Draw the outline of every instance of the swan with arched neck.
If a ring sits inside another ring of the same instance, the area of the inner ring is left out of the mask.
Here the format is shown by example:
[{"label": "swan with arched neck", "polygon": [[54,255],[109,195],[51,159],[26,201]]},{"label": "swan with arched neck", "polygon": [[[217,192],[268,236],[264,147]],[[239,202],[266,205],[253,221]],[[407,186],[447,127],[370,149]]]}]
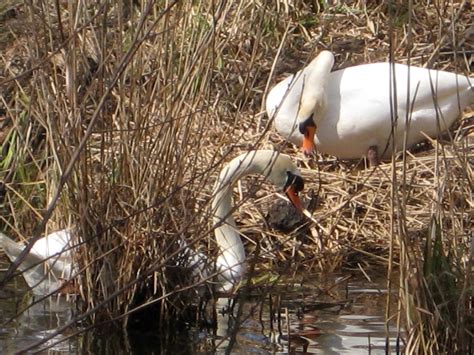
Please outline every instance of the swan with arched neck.
[{"label": "swan with arched neck", "polygon": [[[318,151],[344,159],[358,159],[368,154],[373,157],[371,163],[377,164],[379,158],[387,158],[391,155],[393,142],[397,152],[421,142],[426,136],[435,137],[440,133],[448,129],[468,105],[472,105],[474,101],[474,92],[471,77],[445,71],[428,69],[400,64],[376,63],[355,66],[331,72],[334,62],[334,55],[328,51],[323,51],[307,66],[294,75],[287,77],[272,88],[267,96],[266,109],[269,117],[273,118],[277,131],[291,142],[300,146],[306,154],[310,154],[316,146]],[[392,141],[392,123],[395,127]],[[392,117],[399,117],[393,122]]]}]

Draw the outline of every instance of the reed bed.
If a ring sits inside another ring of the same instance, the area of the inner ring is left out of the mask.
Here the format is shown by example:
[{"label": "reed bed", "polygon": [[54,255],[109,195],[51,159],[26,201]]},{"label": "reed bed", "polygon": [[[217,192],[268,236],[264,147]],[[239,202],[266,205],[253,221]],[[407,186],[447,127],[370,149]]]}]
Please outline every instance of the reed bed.
[{"label": "reed bed", "polygon": [[[259,180],[239,183],[235,214],[241,231],[246,235],[247,250],[258,271],[336,270],[342,267],[386,267],[388,288],[399,286],[399,309],[387,319],[397,316],[407,352],[462,352],[472,346],[472,191],[473,163],[472,110],[441,140],[432,140],[371,170],[362,162],[342,162],[318,155],[309,160],[275,133],[263,110],[265,94],[276,81],[304,66],[320,49],[328,48],[336,54],[336,69],[362,63],[389,60],[466,73],[472,65],[472,27],[469,23],[469,2],[338,2],[236,1],[127,1],[120,4],[86,1],[76,2],[9,3],[2,11],[2,57],[0,119],[2,153],[0,177],[5,184],[1,215],[2,231],[19,239],[71,226],[82,239],[76,253],[81,314],[58,333],[84,319],[92,325],[117,320],[135,325],[152,321],[164,330],[187,309],[203,281],[187,278],[186,267],[181,267],[180,240],[212,256],[216,254],[210,221],[210,201],[215,178],[226,161],[247,149],[273,147],[292,155],[299,164],[306,182],[307,200],[317,223],[303,219],[288,231],[278,231],[268,220],[278,194]],[[147,319],[129,317],[150,306]]]}]

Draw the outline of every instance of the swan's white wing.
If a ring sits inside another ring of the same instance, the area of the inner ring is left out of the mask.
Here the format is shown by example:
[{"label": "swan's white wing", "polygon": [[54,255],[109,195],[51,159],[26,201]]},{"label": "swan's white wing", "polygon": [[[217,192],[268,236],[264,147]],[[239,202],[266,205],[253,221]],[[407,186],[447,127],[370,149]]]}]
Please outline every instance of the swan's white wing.
[{"label": "swan's white wing", "polygon": [[[60,279],[67,279],[71,276],[72,270],[72,261],[69,254],[58,254],[56,257],[53,249],[59,245],[57,240],[51,239],[54,248],[48,249],[49,244],[45,240],[47,237],[37,241],[30,252],[21,263],[18,268],[22,273],[28,285],[32,288],[34,293],[39,294],[45,294],[57,289],[60,285]],[[17,243],[0,232],[0,245],[4,250],[9,259],[14,262],[24,248],[24,246]],[[51,258],[45,262],[47,257]],[[56,249],[60,252],[63,249]],[[65,236],[60,234],[61,238]]]}]

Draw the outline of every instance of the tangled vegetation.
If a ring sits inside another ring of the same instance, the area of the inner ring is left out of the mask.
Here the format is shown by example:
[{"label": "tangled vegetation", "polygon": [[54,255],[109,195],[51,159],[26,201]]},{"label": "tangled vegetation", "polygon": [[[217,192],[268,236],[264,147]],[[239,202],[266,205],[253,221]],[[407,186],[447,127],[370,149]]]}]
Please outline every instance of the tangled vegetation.
[{"label": "tangled vegetation", "polygon": [[[0,91],[1,197],[0,230],[18,240],[72,226],[83,239],[75,254],[79,268],[80,319],[95,324],[118,319],[126,324],[135,311],[154,304],[155,320],[164,329],[185,310],[188,300],[195,295],[195,281],[178,279],[179,240],[215,256],[209,204],[215,179],[224,163],[248,148],[278,148],[293,156],[301,168],[316,222],[306,220],[289,232],[269,227],[265,217],[278,196],[264,184],[265,194],[253,194],[253,186],[242,186],[236,215],[240,230],[248,236],[247,250],[261,272],[292,260],[294,270],[336,270],[349,264],[368,269],[377,263],[386,266],[388,289],[398,287],[399,308],[394,315],[387,308],[387,319],[395,317],[403,328],[406,352],[465,353],[472,346],[474,328],[472,310],[472,171],[473,161],[472,110],[442,139],[429,141],[373,170],[364,168],[364,162],[343,162],[319,155],[309,160],[277,134],[263,109],[265,94],[280,78],[301,68],[323,48],[336,54],[336,69],[363,63],[389,60],[468,74],[472,66],[472,30],[469,1],[442,2],[438,1],[233,1],[215,0],[189,1],[71,1],[21,2],[10,0],[0,7]],[[266,259],[265,252],[278,257]]]}]

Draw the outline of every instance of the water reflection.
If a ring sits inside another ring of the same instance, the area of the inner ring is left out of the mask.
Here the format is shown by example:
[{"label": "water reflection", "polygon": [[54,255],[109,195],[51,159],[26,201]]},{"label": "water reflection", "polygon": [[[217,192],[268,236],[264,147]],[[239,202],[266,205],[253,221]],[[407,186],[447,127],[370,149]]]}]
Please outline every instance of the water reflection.
[{"label": "water reflection", "polygon": [[[63,325],[72,318],[72,314],[73,304],[63,298],[60,299],[52,297],[38,303],[34,303],[37,301],[27,290],[26,285],[17,280],[18,284],[7,285],[7,287],[0,292],[0,354],[12,354],[19,351],[40,340],[50,336],[56,329]],[[53,346],[50,351],[62,353],[75,353],[77,348],[76,340],[73,341],[63,342]],[[45,344],[51,344],[61,338],[55,337]]]},{"label": "water reflection", "polygon": [[[341,354],[386,354],[385,306],[386,300],[385,279],[382,275],[370,284],[363,277],[354,277],[341,283],[336,276],[323,281],[318,278],[309,278],[301,285],[283,285],[274,289],[271,297],[254,289],[251,296],[245,301],[240,300],[233,308],[233,313],[224,311],[230,308],[226,299],[220,299],[216,306],[217,310],[216,327],[203,328],[183,327],[165,336],[151,329],[126,333],[120,329],[111,333],[103,328],[90,331],[52,347],[52,353],[148,353],[212,353],[223,354],[232,349],[231,353],[255,353],[259,354],[276,353]],[[0,353],[5,354],[13,353],[47,336],[72,318],[74,305],[62,299],[51,298],[33,306],[22,315],[5,325],[5,321],[15,316],[18,311],[32,302],[32,298],[19,296],[0,299],[0,311],[2,323],[0,330]],[[396,353],[397,334],[395,325],[391,324],[388,340],[391,353]],[[27,286],[18,284],[1,291],[1,297]]]},{"label": "water reflection", "polygon": [[[284,287],[274,290],[278,297],[278,307],[273,299],[273,309],[280,309],[280,313],[271,317],[269,301],[259,305],[253,299],[243,305],[241,320],[236,333],[223,321],[219,322],[218,334],[220,338],[225,339],[234,336],[236,340],[231,350],[236,353],[286,353],[331,354],[386,354],[389,345],[389,353],[395,354],[401,351],[397,342],[399,335],[394,322],[389,323],[388,337],[386,333],[385,312],[387,292],[385,288],[386,278],[381,276],[371,282],[361,277],[354,277],[342,283],[337,288],[327,287],[332,291],[320,293],[316,291],[325,288],[318,279],[307,281],[307,287]],[[228,339],[217,347],[217,353],[224,353],[229,343]],[[325,281],[330,285],[338,283],[337,277]],[[396,311],[395,297],[392,297],[391,312]]]}]

